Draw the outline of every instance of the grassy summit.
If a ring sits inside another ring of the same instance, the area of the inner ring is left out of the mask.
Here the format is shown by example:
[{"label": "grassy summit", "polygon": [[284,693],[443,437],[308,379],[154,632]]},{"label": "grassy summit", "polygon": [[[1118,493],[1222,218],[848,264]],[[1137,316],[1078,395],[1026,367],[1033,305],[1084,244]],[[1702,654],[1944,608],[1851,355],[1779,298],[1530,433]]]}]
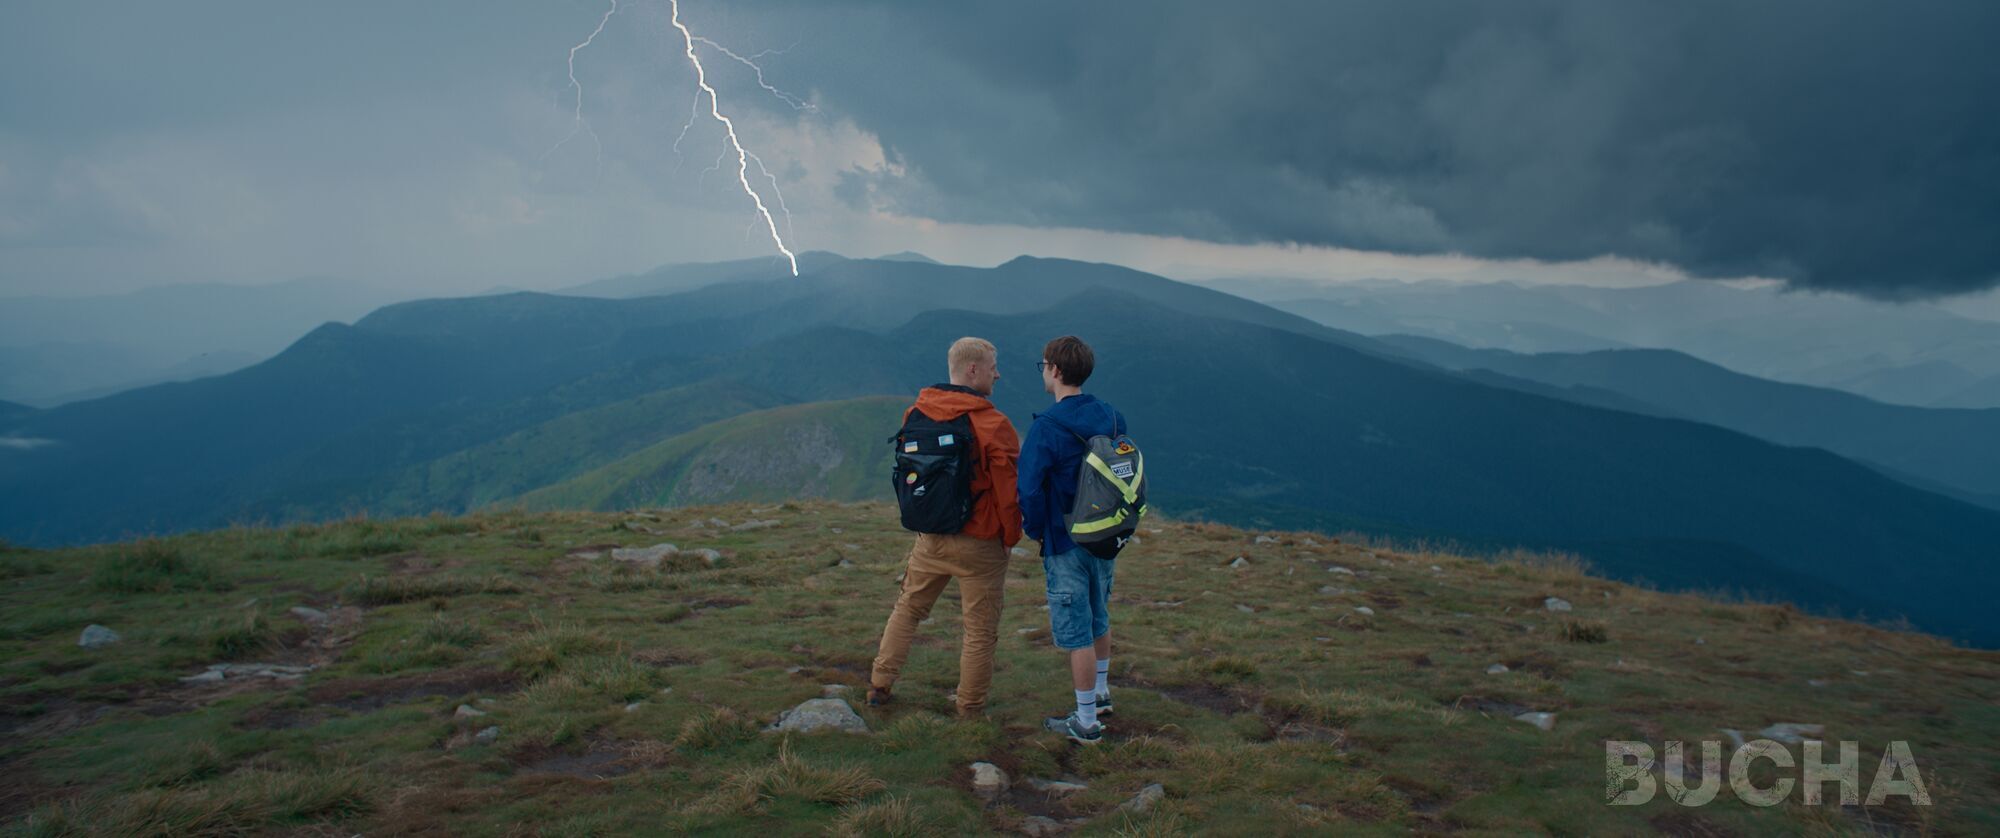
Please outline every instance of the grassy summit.
[{"label": "grassy summit", "polygon": [[[1054,828],[1084,834],[1407,832],[1974,834],[2000,830],[2000,653],[1967,651],[1931,637],[1803,616],[1787,608],[1662,594],[1592,578],[1568,562],[1527,555],[1484,561],[1297,533],[1259,534],[1210,525],[1155,520],[1120,564],[1114,603],[1116,713],[1106,745],[1086,751],[1038,731],[1040,716],[1067,708],[1069,692],[1047,634],[1039,561],[1016,558],[988,720],[951,722],[945,693],[956,683],[956,598],[941,600],[886,711],[862,707],[859,698],[909,541],[887,505],[814,502],[601,513],[501,514],[228,531],[52,552],[0,551],[0,819],[17,834],[615,834],[688,830],[772,834],[988,833]],[[1936,805],[1803,806],[1748,807],[1727,791],[1706,807],[1604,805],[1604,740],[1705,740],[1786,721],[1825,725],[1824,739],[1861,741],[1863,794],[1888,741],[1908,740]],[[854,703],[872,734],[763,734],[778,713],[827,692]],[[985,797],[974,792],[972,762],[998,765],[1010,784]],[[123,636],[103,649],[79,648],[79,632],[96,623]],[[654,568],[607,551],[666,543]],[[1119,807],[1152,783],[1165,796],[1140,814]],[[1557,714],[1548,732],[1512,717],[1530,710]],[[1084,789],[1045,791],[1034,782],[1061,780]]]}]

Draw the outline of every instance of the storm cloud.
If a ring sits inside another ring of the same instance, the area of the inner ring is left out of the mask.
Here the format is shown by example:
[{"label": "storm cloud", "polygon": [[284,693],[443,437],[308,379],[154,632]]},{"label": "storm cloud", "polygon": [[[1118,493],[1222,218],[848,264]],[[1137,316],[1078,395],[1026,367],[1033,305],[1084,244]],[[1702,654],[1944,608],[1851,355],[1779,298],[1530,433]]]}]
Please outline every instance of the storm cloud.
[{"label": "storm cloud", "polygon": [[[1905,300],[1977,290],[2000,282],[2000,62],[1990,56],[2000,5],[1982,0],[1891,4],[1844,0],[1564,0],[1227,3],[686,0],[682,14],[703,33],[766,58],[773,81],[818,103],[812,116],[758,93],[740,68],[718,61],[730,107],[747,116],[752,145],[780,167],[805,246],[867,253],[867,225],[884,217],[1174,236],[1230,244],[1291,243],[1400,253],[1565,261],[1611,256],[1670,265],[1702,277],[1778,276],[1800,286]],[[562,59],[607,7],[598,1],[307,4],[193,0],[187,3],[21,4],[0,13],[0,262],[0,279],[177,272],[181,275],[463,273],[519,282],[566,271],[569,281],[748,246],[740,200],[720,178],[701,179],[717,140],[697,135],[686,158],[670,146],[688,111],[692,79],[665,35],[661,0],[626,0],[601,41],[578,59],[599,144],[549,149],[572,125]]]},{"label": "storm cloud", "polygon": [[923,216],[962,221],[1075,226],[1237,241],[1296,242],[1404,252],[1567,260],[1608,254],[1673,263],[1699,276],[1777,276],[1802,285],[1899,299],[1987,288],[2000,278],[2000,65],[1989,45],[2000,26],[2000,5],[1978,2],[1886,4],[1854,0],[1775,2],[1394,2],[1362,3],[891,4],[820,24],[860,42],[815,41],[815,80],[829,109],[852,115],[907,166],[901,178],[858,173],[846,194]]}]

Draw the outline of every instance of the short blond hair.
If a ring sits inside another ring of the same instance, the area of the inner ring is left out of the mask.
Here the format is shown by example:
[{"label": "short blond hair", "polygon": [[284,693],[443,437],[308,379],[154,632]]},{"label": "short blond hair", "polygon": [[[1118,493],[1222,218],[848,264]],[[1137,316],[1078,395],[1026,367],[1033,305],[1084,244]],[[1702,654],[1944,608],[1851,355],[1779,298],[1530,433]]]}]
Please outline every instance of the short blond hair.
[{"label": "short blond hair", "polygon": [[969,364],[980,361],[984,361],[990,364],[996,360],[996,348],[991,342],[984,339],[968,336],[956,340],[951,346],[948,352],[948,362],[949,372],[956,373]]}]

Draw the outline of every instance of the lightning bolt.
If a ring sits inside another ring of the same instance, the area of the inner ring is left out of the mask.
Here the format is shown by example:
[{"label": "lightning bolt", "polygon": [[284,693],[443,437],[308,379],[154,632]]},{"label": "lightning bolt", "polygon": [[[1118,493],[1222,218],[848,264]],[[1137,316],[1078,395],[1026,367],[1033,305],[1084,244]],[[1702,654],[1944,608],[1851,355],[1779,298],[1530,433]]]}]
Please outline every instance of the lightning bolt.
[{"label": "lightning bolt", "polygon": [[686,55],[694,68],[699,89],[709,97],[711,115],[724,127],[727,137],[737,156],[739,182],[754,204],[778,250],[787,257],[793,276],[799,276],[796,257],[783,241],[773,217],[759,194],[751,184],[747,173],[750,156],[741,143],[735,131],[733,121],[722,113],[716,91],[706,80],[705,70],[695,50],[696,37],[679,18],[678,0],[670,0],[671,23],[683,36]]},{"label": "lightning bolt", "polygon": [[591,45],[596,37],[603,32],[609,20],[618,10],[618,0],[611,0],[610,7],[602,17],[599,23],[586,39],[570,48],[568,55],[568,75],[570,86],[575,92],[575,104],[572,128],[566,136],[542,155],[543,161],[581,132],[588,132],[596,149],[600,176],[603,150],[601,141],[582,116],[584,90],[575,73],[575,59],[578,52]]},{"label": "lightning bolt", "polygon": [[768,83],[765,79],[763,68],[753,60],[768,54],[781,54],[785,51],[773,50],[765,50],[752,57],[747,58],[714,41],[704,37],[697,36],[693,39],[718,51],[730,58],[752,69],[755,73],[759,86],[797,110],[808,112],[817,112],[817,107]]}]

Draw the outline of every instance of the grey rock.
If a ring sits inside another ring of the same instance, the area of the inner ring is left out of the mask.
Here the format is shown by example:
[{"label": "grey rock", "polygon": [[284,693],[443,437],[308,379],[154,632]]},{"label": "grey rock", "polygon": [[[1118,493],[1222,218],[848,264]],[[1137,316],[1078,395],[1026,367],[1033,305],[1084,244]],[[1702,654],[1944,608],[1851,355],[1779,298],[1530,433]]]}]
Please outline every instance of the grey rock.
[{"label": "grey rock", "polygon": [[717,528],[727,528],[730,526],[729,522],[719,518],[712,517],[706,520],[709,526]]},{"label": "grey rock", "polygon": [[1511,670],[1503,663],[1494,663],[1485,670],[1487,675],[1495,675],[1506,674]]},{"label": "grey rock", "polygon": [[700,548],[694,550],[686,551],[688,554],[696,556],[702,559],[705,563],[711,567],[717,566],[721,564],[724,556],[718,551],[711,548]]},{"label": "grey rock", "polygon": [[1130,799],[1118,807],[1123,810],[1135,813],[1143,813],[1164,798],[1164,789],[1161,784],[1155,783],[1144,787]]},{"label": "grey rock", "polygon": [[321,624],[327,622],[330,618],[327,613],[307,606],[295,606],[288,612],[303,621],[312,624]]},{"label": "grey rock", "polygon": [[1567,601],[1558,597],[1551,596],[1545,599],[1544,604],[1545,609],[1552,612],[1568,612],[1572,610],[1572,605]]},{"label": "grey rock", "polygon": [[624,712],[629,713],[635,712],[644,706],[642,702],[631,702],[624,706]]},{"label": "grey rock", "polygon": [[836,566],[842,568],[850,568],[854,566],[854,563],[850,560],[843,558],[837,562]]},{"label": "grey rock", "polygon": [[781,522],[777,519],[765,519],[763,520],[750,520],[729,528],[733,531],[747,531],[756,530],[779,526]]},{"label": "grey rock", "polygon": [[989,801],[997,797],[1006,790],[1009,784],[1008,775],[996,765],[986,762],[975,762],[970,765],[973,774],[972,785],[975,794]]},{"label": "grey rock", "polygon": [[1302,545],[1311,548],[1316,548],[1320,546],[1319,542],[1311,538],[1303,539]]},{"label": "grey rock", "polygon": [[1351,589],[1330,585],[1326,585],[1319,588],[1319,593],[1323,595],[1343,595],[1356,592]]},{"label": "grey rock", "polygon": [[1280,539],[1267,535],[1259,535],[1254,538],[1254,543],[1259,545],[1270,544],[1276,544],[1280,543]]},{"label": "grey rock", "polygon": [[500,726],[490,726],[479,731],[474,735],[473,740],[476,744],[485,745],[490,745],[496,742],[501,730]]},{"label": "grey rock", "polygon": [[1252,614],[1256,613],[1254,608],[1245,604],[1238,604],[1236,607],[1240,612]]},{"label": "grey rock", "polygon": [[1375,612],[1373,609],[1367,606],[1357,606],[1353,609],[1358,613],[1365,616],[1374,616]]},{"label": "grey rock", "polygon": [[1087,790],[1087,786],[1083,784],[1065,781],[1031,778],[1026,781],[1032,789],[1052,796],[1061,797]]},{"label": "grey rock", "polygon": [[1061,823],[1045,816],[1030,816],[1023,819],[1020,824],[1021,834],[1035,838],[1046,838],[1063,834],[1066,830],[1065,826]]},{"label": "grey rock", "polygon": [[120,634],[106,627],[96,624],[91,624],[81,631],[77,646],[87,649],[100,649],[120,642],[123,638]]},{"label": "grey rock", "polygon": [[1556,714],[1545,712],[1527,712],[1514,716],[1515,720],[1527,723],[1545,731],[1552,731],[1556,721]]},{"label": "grey rock", "polygon": [[1434,572],[1443,572],[1443,568],[1439,565],[1434,564],[1429,566],[1429,569]]},{"label": "grey rock", "polygon": [[615,548],[610,553],[612,560],[631,563],[648,568],[657,568],[663,560],[680,552],[676,545],[669,543],[662,543],[643,548]]},{"label": "grey rock", "polygon": [[820,698],[808,700],[781,714],[767,730],[774,732],[787,732],[804,733],[825,730],[864,734],[869,732],[866,723],[845,700],[837,698]]},{"label": "grey rock", "polygon": [[1233,568],[1240,569],[1247,568],[1249,564],[1248,560],[1244,557],[1238,556],[1230,562],[1229,566]]},{"label": "grey rock", "polygon": [[488,713],[465,704],[461,704],[456,709],[453,715],[454,719],[461,720],[471,719],[486,716]]},{"label": "grey rock", "polygon": [[196,684],[207,683],[216,683],[224,681],[226,676],[223,670],[210,669],[192,676],[183,677],[179,679],[182,683]]},{"label": "grey rock", "polygon": [[1760,737],[1786,744],[1799,744],[1807,740],[1817,740],[1824,734],[1824,726],[1819,724],[1793,723],[1779,723],[1766,727],[1757,733]]},{"label": "grey rock", "polygon": [[1356,575],[1354,571],[1342,566],[1334,565],[1327,568],[1327,572],[1352,576]]}]

